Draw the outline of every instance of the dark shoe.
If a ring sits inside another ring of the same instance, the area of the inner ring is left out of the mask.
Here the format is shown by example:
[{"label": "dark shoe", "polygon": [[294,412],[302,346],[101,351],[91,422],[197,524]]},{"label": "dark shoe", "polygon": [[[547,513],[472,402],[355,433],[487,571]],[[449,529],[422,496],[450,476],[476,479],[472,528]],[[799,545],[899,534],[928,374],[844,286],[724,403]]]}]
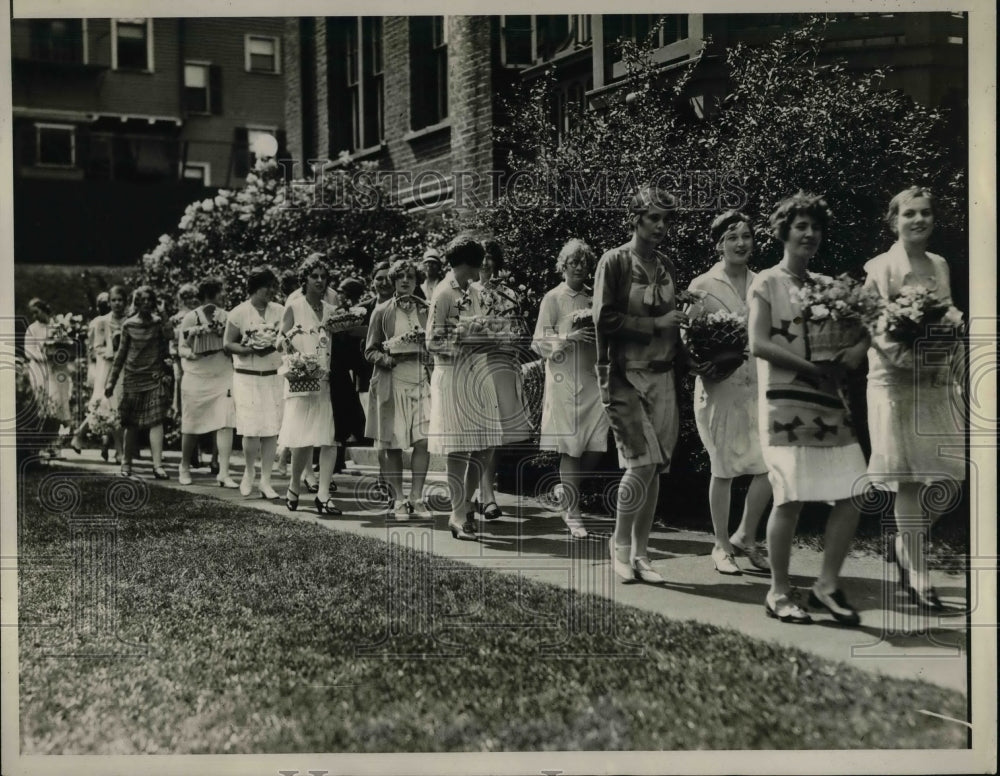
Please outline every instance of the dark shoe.
[{"label": "dark shoe", "polygon": [[455,523],[449,518],[448,526],[454,539],[474,541],[477,540],[474,523],[468,518],[464,524]]},{"label": "dark shoe", "polygon": [[286,506],[289,511],[296,511],[299,503],[299,494],[288,489],[286,493]]},{"label": "dark shoe", "polygon": [[772,597],[769,591],[765,600],[765,611],[767,616],[785,623],[800,624],[809,624],[813,622],[809,614],[797,605],[786,595]]},{"label": "dark shoe", "polygon": [[946,606],[941,602],[933,586],[921,591],[911,585],[907,588],[911,601],[921,609],[938,612],[948,611]]},{"label": "dark shoe", "polygon": [[338,487],[335,482],[331,481],[329,484],[329,492],[334,493],[338,492]]},{"label": "dark shoe", "polygon": [[161,467],[157,467],[153,469],[153,475],[155,479],[160,480],[169,480],[170,478],[167,472]]},{"label": "dark shoe", "polygon": [[761,571],[770,573],[771,568],[766,556],[760,547],[754,544],[743,546],[731,541],[735,557],[746,557],[752,566],[756,569]]},{"label": "dark shoe", "polygon": [[120,476],[127,478],[133,478],[133,470],[131,465],[127,464],[122,464],[120,471]]},{"label": "dark shoe", "polygon": [[220,467],[218,462],[212,462],[210,465],[210,470],[213,475],[218,475],[220,471]]},{"label": "dark shoe", "polygon": [[856,626],[860,624],[860,617],[858,613],[847,601],[842,591],[838,589],[829,594],[818,591],[815,586],[810,592],[808,606],[826,609],[840,624],[851,626]]},{"label": "dark shoe", "polygon": [[314,494],[318,492],[319,488],[317,482],[304,479],[304,484],[306,488],[309,492]]},{"label": "dark shoe", "polygon": [[495,520],[502,517],[503,513],[495,501],[491,501],[483,506],[482,509],[477,509],[485,520]]},{"label": "dark shoe", "polygon": [[109,452],[107,448],[102,448],[100,452],[101,457],[104,462],[108,462],[109,458]]},{"label": "dark shoe", "polygon": [[69,445],[70,449],[71,449],[78,455],[82,455],[82,449],[80,445],[74,441],[71,441]]},{"label": "dark shoe", "polygon": [[342,511],[333,505],[333,501],[332,497],[327,499],[325,503],[320,501],[318,497],[314,499],[314,505],[318,515],[322,518],[327,516],[332,517],[342,515]]}]

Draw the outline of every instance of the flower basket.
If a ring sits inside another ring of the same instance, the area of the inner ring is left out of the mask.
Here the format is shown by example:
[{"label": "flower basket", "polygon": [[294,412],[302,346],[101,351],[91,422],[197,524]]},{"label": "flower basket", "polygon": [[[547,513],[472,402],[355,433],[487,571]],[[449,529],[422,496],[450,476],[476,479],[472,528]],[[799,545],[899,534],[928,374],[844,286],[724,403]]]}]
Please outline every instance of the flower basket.
[{"label": "flower basket", "polygon": [[860,320],[854,319],[827,319],[809,321],[806,326],[806,334],[807,356],[812,362],[832,361],[840,351],[857,343],[863,335],[864,326]]},{"label": "flower basket", "polygon": [[713,380],[724,380],[733,374],[747,359],[748,337],[746,323],[742,316],[730,312],[721,311],[695,318],[682,328],[682,338],[693,363],[691,370],[694,374]]},{"label": "flower basket", "polygon": [[592,311],[590,308],[584,308],[571,313],[571,330],[583,330],[595,328]]},{"label": "flower basket", "polygon": [[58,365],[67,365],[80,357],[80,348],[77,342],[68,340],[46,340],[44,346],[46,356],[49,360]]},{"label": "flower basket", "polygon": [[321,385],[319,378],[297,377],[288,377],[286,374],[290,396],[299,395],[306,395],[319,393]]},{"label": "flower basket", "polygon": [[205,355],[223,350],[223,337],[221,333],[209,332],[203,332],[195,334],[189,338],[190,347],[196,355]]},{"label": "flower basket", "polygon": [[340,310],[334,313],[323,322],[329,334],[348,333],[355,334],[366,333],[368,314],[365,308],[356,307],[348,310]]},{"label": "flower basket", "polygon": [[423,350],[424,334],[422,330],[418,329],[387,339],[382,345],[385,352],[391,355],[402,355],[419,353]]}]

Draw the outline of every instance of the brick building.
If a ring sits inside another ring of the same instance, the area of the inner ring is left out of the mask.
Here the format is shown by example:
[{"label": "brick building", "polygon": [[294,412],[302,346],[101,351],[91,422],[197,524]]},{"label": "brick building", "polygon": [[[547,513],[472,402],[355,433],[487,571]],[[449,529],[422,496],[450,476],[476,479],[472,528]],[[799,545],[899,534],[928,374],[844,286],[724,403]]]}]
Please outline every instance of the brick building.
[{"label": "brick building", "polygon": [[283,18],[163,18],[89,19],[14,19],[12,23],[12,72],[14,135],[15,257],[16,262],[110,264],[134,263],[166,231],[174,227],[188,202],[219,187],[242,185],[252,162],[252,150],[260,135],[268,134],[283,142],[285,102],[282,51]]},{"label": "brick building", "polygon": [[[503,169],[506,153],[494,142],[493,127],[504,121],[503,105],[517,81],[530,81],[554,66],[558,85],[555,125],[564,133],[579,113],[620,98],[625,69],[617,52],[618,39],[644,40],[657,25],[655,59],[667,71],[688,61],[705,47],[703,63],[691,85],[691,107],[702,115],[711,109],[712,97],[725,94],[724,50],[739,41],[754,45],[766,43],[802,21],[802,14],[675,14],[671,15],[583,15],[335,17],[287,19],[284,31],[288,150],[300,176],[307,173],[309,160],[336,160],[345,152],[355,159],[376,161],[380,169],[396,172],[396,188],[403,203],[415,208],[450,204],[466,195],[488,196],[489,172]],[[964,106],[967,95],[967,18],[956,13],[832,13],[825,34],[829,56],[846,59],[849,67],[864,70],[892,66],[886,88],[901,89],[923,104]]]}]

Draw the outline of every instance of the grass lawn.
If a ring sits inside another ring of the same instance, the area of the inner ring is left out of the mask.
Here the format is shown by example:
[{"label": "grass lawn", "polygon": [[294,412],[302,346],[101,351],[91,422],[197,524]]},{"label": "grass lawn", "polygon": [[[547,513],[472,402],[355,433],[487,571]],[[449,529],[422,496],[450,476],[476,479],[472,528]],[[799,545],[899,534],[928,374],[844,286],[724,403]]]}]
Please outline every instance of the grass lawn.
[{"label": "grass lawn", "polygon": [[[916,712],[921,708],[964,720],[966,704],[961,694],[919,682],[886,679],[715,627],[668,620],[622,606],[615,608],[615,628],[621,640],[645,645],[639,657],[602,657],[623,648],[610,634],[567,629],[567,618],[595,601],[556,589],[360,538],[176,491],[153,487],[146,507],[122,519],[118,539],[119,635],[148,649],[142,659],[44,657],[45,647],[68,636],[72,563],[67,519],[42,509],[38,495],[44,472],[22,478],[20,618],[20,728],[23,754],[614,750],[966,747],[965,728]],[[390,650],[419,657],[363,656],[357,650],[382,640],[390,623],[386,603],[393,564],[405,564],[427,587],[395,590],[409,612],[433,596],[436,619],[432,632],[400,633],[386,642]],[[107,477],[75,478],[83,493],[76,515],[105,513]],[[545,657],[544,646],[562,642],[561,657]]]}]

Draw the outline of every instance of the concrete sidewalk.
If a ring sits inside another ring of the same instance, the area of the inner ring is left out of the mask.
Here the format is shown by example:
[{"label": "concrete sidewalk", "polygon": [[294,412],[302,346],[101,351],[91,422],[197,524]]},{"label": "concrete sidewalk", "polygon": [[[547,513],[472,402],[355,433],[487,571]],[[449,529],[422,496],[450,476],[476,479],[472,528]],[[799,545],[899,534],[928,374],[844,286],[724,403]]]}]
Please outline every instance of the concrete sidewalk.
[{"label": "concrete sidewalk", "polygon": [[[712,535],[706,532],[682,531],[655,525],[650,544],[650,561],[669,582],[664,587],[618,583],[611,571],[607,548],[614,521],[603,517],[584,518],[591,538],[574,542],[556,511],[539,500],[498,493],[499,505],[505,514],[499,521],[481,522],[479,542],[454,540],[446,527],[447,514],[435,513],[433,523],[386,521],[386,507],[378,505],[375,468],[351,464],[347,472],[336,476],[336,503],[346,514],[331,520],[318,520],[309,493],[302,493],[299,510],[289,513],[283,502],[271,503],[255,495],[245,499],[238,491],[219,488],[207,469],[194,472],[194,485],[183,487],[176,482],[176,455],[167,454],[167,467],[171,481],[153,481],[148,457],[136,463],[135,473],[155,485],[176,488],[206,498],[221,499],[290,519],[316,523],[326,528],[406,544],[460,562],[595,595],[677,620],[691,620],[740,631],[751,637],[794,647],[880,675],[918,679],[967,693],[967,594],[965,576],[932,571],[932,580],[945,603],[954,609],[946,616],[923,616],[895,586],[896,573],[878,556],[851,554],[842,573],[845,593],[862,615],[861,628],[841,628],[828,614],[813,612],[815,624],[802,626],[780,623],[764,616],[764,601],[769,576],[752,571],[736,577],[717,574],[711,561]],[[821,565],[821,554],[798,546],[792,560],[793,583],[802,589],[802,604]],[[95,450],[54,463],[93,470],[97,474],[117,474],[117,467],[101,462]],[[447,492],[441,474],[430,472],[427,489],[434,503],[441,504]],[[234,481],[242,474],[242,460],[234,455]],[[275,477],[274,486],[282,496],[288,479]],[[750,564],[740,559],[741,568],[748,569]]]}]

